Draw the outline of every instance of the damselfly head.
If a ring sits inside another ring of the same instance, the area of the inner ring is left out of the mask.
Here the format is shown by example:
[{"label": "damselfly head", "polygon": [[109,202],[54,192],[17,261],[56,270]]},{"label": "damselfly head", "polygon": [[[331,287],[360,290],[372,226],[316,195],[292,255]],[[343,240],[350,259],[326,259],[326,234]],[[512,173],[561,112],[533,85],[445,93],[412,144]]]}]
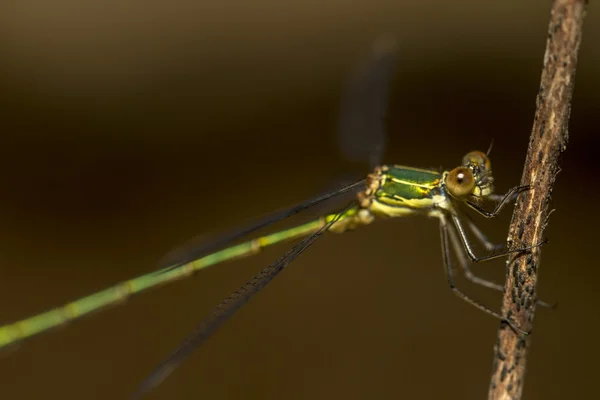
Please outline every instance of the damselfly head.
[{"label": "damselfly head", "polygon": [[471,198],[477,200],[492,193],[493,187],[492,188],[493,178],[491,172],[491,161],[485,153],[478,151],[473,151],[468,153],[463,157],[461,166],[455,168],[447,173],[445,180],[446,187],[448,191],[453,197],[461,199]]},{"label": "damselfly head", "polygon": [[473,171],[474,175],[478,175],[485,174],[487,170],[487,172],[491,173],[491,162],[487,154],[480,151],[471,151],[463,157],[461,165],[469,168]]},{"label": "damselfly head", "polygon": [[491,162],[487,154],[480,151],[471,151],[464,156],[462,160],[462,166],[467,168],[472,172],[475,183],[472,193],[474,197],[479,198],[487,196],[493,192],[493,180]]}]

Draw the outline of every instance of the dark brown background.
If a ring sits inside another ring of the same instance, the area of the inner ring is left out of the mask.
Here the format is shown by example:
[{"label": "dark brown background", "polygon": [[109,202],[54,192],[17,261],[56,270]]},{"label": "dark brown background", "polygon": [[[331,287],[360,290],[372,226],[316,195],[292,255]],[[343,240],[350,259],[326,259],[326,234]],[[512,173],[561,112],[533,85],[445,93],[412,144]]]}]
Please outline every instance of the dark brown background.
[{"label": "dark brown background", "polygon": [[[519,181],[533,115],[549,15],[550,1],[250,1],[16,1],[3,2],[0,13],[0,321],[7,322],[41,311],[150,270],[167,251],[195,235],[225,231],[276,208],[296,203],[328,188],[342,172],[365,173],[365,166],[349,164],[336,152],[335,133],[340,94],[347,72],[378,34],[391,31],[399,40],[400,62],[395,74],[389,111],[389,146],[384,161],[426,167],[455,166],[465,152],[496,142],[492,153],[498,190],[504,191]],[[349,234],[327,236],[318,242],[201,348],[149,398],[274,399],[485,398],[498,322],[452,296],[443,276],[436,221],[415,218],[378,223]],[[538,310],[525,390],[526,399],[586,398],[596,393],[598,366],[597,224],[600,75],[600,18],[594,3],[585,24],[572,113],[571,139],[555,191],[553,213],[543,256],[539,289],[540,297],[561,303],[557,311]],[[134,298],[125,305],[93,315],[64,329],[37,337],[0,359],[1,398],[123,399],[216,303],[290,247],[282,244],[248,260],[233,262]],[[482,221],[482,226],[498,242],[505,238],[511,211],[495,221]],[[500,295],[462,283],[469,291],[492,306],[499,307]],[[503,278],[502,260],[476,267],[485,277]]]}]

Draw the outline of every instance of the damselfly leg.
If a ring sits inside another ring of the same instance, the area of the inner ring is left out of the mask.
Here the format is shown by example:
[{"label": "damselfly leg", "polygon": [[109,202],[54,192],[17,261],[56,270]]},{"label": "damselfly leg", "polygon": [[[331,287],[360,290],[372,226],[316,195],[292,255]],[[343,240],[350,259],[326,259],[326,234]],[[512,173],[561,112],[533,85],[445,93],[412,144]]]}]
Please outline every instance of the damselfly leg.
[{"label": "damselfly leg", "polygon": [[493,218],[497,216],[507,204],[509,204],[511,200],[515,199],[519,194],[530,189],[531,188],[527,185],[523,186],[516,186],[510,189],[505,195],[500,195],[490,194],[486,196],[492,200],[497,201],[497,203],[493,211],[488,211],[484,209],[480,206],[474,202],[470,201],[465,202],[470,208],[474,210],[481,215],[487,218]]},{"label": "damselfly leg", "polygon": [[[464,274],[465,278],[478,285],[501,292],[504,290],[504,286],[495,282],[479,277],[472,272],[470,260],[468,260],[461,242],[458,238],[456,231],[457,230],[450,225],[448,227],[449,238]],[[470,219],[465,219],[465,221],[469,226],[476,236],[487,249],[492,250],[504,248],[504,245],[496,245],[488,241],[488,239]],[[553,309],[556,306],[540,300],[536,300],[537,305],[547,308]]]},{"label": "damselfly leg", "polygon": [[[449,224],[446,216],[442,214],[440,217],[440,230],[442,253],[443,263],[444,263],[448,284],[453,293],[463,300],[484,312],[496,318],[505,323],[518,334],[523,336],[530,334],[516,326],[514,322],[489,308],[480,302],[470,297],[455,285],[449,247]],[[455,223],[455,226],[460,235],[460,229]],[[463,241],[463,246],[470,246]],[[514,250],[508,252],[515,252]]]}]

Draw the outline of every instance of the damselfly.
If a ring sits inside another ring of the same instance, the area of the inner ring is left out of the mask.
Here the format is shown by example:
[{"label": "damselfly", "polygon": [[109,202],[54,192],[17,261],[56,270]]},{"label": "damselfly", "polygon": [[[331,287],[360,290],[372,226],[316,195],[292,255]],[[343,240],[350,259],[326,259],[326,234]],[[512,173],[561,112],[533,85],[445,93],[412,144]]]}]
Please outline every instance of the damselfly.
[{"label": "damselfly", "polygon": [[[500,247],[492,244],[462,210],[467,207],[487,218],[494,217],[521,192],[528,189],[525,185],[514,187],[501,197],[493,193],[493,179],[489,152],[473,151],[467,153],[456,168],[445,171],[429,170],[397,165],[379,165],[384,145],[383,115],[394,58],[393,48],[388,41],[378,41],[370,60],[350,81],[349,92],[344,96],[340,132],[344,136],[351,136],[353,145],[343,151],[355,158],[368,159],[373,168],[367,178],[270,216],[262,221],[221,238],[211,243],[174,253],[162,269],[125,281],[107,289],[30,318],[0,327],[0,349],[126,299],[147,289],[191,275],[200,270],[229,260],[254,254],[266,247],[280,242],[305,237],[302,241],[224,300],[190,335],[141,385],[138,394],[146,392],[158,384],[196,348],[254,295],[262,289],[292,261],[327,231],[340,233],[369,224],[379,218],[390,218],[416,214],[438,218],[440,223],[442,255],[449,286],[457,296],[509,325],[517,332],[524,333],[509,320],[468,296],[454,285],[450,256],[450,245],[454,248],[466,277],[475,282],[496,290],[502,290],[502,286],[473,276],[468,264],[504,256],[509,253],[527,251],[530,247],[498,251]],[[233,241],[331,198],[349,192],[357,192],[354,200],[340,211],[327,214],[313,221],[231,246]],[[477,256],[466,231],[471,231],[488,251],[489,255]],[[491,211],[486,211],[482,204],[483,199],[497,203]],[[357,140],[356,130],[363,132],[368,145]]]}]

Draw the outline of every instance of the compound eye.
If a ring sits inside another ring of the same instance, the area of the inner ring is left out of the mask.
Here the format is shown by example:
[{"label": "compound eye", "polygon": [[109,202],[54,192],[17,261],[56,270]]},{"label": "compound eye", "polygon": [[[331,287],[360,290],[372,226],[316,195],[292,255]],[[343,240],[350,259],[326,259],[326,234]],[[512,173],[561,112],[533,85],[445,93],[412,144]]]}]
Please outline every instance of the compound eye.
[{"label": "compound eye", "polygon": [[449,172],[446,179],[446,186],[451,195],[458,198],[463,198],[471,194],[475,186],[475,180],[473,174],[469,168],[465,167],[457,167]]},{"label": "compound eye", "polygon": [[491,164],[490,160],[484,152],[478,151],[473,151],[468,153],[463,157],[462,164],[464,166],[472,165],[480,168],[486,171],[491,171]]}]

